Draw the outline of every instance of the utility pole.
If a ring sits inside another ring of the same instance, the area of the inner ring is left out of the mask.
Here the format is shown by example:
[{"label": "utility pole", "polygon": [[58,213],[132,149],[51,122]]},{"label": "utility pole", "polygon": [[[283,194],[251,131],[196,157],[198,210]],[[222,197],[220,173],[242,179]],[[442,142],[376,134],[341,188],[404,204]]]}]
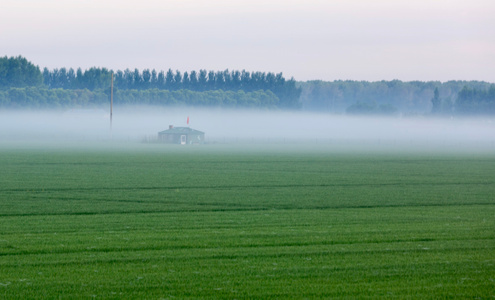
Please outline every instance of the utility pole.
[{"label": "utility pole", "polygon": [[112,130],[112,125],[113,109],[113,72],[111,72],[111,90],[110,113],[110,130]]}]

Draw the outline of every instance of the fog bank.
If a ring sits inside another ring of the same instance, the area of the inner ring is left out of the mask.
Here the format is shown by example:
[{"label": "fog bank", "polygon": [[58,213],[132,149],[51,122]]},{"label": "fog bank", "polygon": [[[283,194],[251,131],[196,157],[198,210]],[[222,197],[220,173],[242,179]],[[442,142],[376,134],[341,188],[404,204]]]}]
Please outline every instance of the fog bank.
[{"label": "fog bank", "polygon": [[343,144],[363,148],[375,145],[395,145],[424,147],[467,148],[476,148],[495,149],[495,120],[491,118],[481,118],[475,119],[457,118],[445,119],[424,117],[392,118],[376,118],[354,117],[317,113],[277,111],[242,110],[147,107],[128,107],[114,110],[112,126],[110,126],[109,111],[102,109],[55,111],[0,111],[0,146],[15,143],[34,143],[43,144],[71,142],[126,142],[130,143],[155,142],[159,131],[167,129],[169,125],[189,127],[206,132],[206,144],[250,144],[254,145],[271,144],[295,144],[322,145]]}]

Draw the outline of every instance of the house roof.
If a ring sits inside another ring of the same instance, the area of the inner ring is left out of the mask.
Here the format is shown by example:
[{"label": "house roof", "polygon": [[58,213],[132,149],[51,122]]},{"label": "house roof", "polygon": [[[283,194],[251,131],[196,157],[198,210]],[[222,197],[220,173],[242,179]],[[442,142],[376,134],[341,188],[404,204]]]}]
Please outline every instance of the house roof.
[{"label": "house roof", "polygon": [[204,132],[190,128],[191,127],[174,127],[170,129],[169,129],[159,132],[159,134],[204,134]]}]

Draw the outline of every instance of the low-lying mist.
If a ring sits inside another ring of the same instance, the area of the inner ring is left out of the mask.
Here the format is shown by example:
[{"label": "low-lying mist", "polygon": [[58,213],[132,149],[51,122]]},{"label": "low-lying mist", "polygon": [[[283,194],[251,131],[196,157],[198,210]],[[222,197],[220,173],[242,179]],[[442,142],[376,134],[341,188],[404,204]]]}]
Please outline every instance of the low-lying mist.
[{"label": "low-lying mist", "polygon": [[240,145],[244,147],[260,147],[264,145],[282,145],[285,149],[297,145],[304,145],[308,148],[316,148],[323,145],[339,147],[343,145],[349,148],[365,150],[377,147],[415,149],[433,148],[446,150],[465,149],[495,150],[495,118],[474,118],[390,117],[383,118],[373,117],[353,117],[320,113],[312,113],[292,111],[230,110],[220,109],[141,107],[114,108],[112,126],[110,122],[109,111],[102,109],[75,109],[63,111],[0,111],[0,147],[12,145],[60,145],[78,143],[86,145],[95,145],[103,143],[138,144],[151,144],[156,142],[158,131],[167,130],[170,124],[176,127],[188,126],[206,133],[206,145]]}]

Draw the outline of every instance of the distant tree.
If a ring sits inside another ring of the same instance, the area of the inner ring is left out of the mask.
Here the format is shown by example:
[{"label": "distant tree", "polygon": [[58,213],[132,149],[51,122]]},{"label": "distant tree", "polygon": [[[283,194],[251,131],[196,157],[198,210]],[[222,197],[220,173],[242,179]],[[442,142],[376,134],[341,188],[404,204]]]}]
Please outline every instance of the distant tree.
[{"label": "distant tree", "polygon": [[189,79],[190,85],[190,89],[194,91],[198,91],[199,90],[198,81],[197,72],[193,70],[190,74],[189,76],[190,80]]},{"label": "distant tree", "polygon": [[76,88],[76,76],[75,72],[73,68],[70,68],[67,73],[67,75],[68,87],[66,88],[72,89]]},{"label": "distant tree", "polygon": [[153,88],[158,88],[158,81],[157,72],[154,68],[151,72],[150,87]]},{"label": "distant tree", "polygon": [[184,72],[182,82],[182,88],[185,89],[190,89],[190,80],[188,72],[186,72],[188,71]]},{"label": "distant tree", "polygon": [[164,71],[160,71],[158,74],[157,83],[157,88],[161,89],[165,88],[165,75]]},{"label": "distant tree", "polygon": [[250,91],[252,90],[251,81],[251,77],[250,72],[243,70],[242,70],[240,78],[240,84],[241,84],[240,88],[246,91]]},{"label": "distant tree", "polygon": [[260,72],[252,72],[251,75],[251,83],[250,81],[251,90],[256,90],[265,89],[267,88],[264,81],[266,76],[264,73]]},{"label": "distant tree", "polygon": [[284,86],[285,82],[285,78],[284,78],[282,73],[279,73],[275,75],[275,86],[276,88],[280,88]]},{"label": "distant tree", "polygon": [[128,68],[124,70],[123,78],[124,84],[123,82],[122,86],[118,86],[123,89],[125,87],[126,89],[130,89],[135,88],[134,85],[134,76],[133,72],[129,69]]},{"label": "distant tree", "polygon": [[216,86],[216,75],[214,71],[209,71],[207,77],[206,91],[207,90],[214,90],[220,88]]},{"label": "distant tree", "polygon": [[151,76],[152,78],[151,71],[148,69],[144,69],[142,73],[143,83],[142,88],[145,89],[149,89],[151,86]]},{"label": "distant tree", "polygon": [[232,88],[232,82],[231,75],[228,69],[227,69],[223,71],[222,80],[223,78],[223,89],[226,90],[231,90]]},{"label": "distant tree", "polygon": [[231,73],[231,83],[232,81],[231,88],[229,89],[236,91],[241,89],[241,72],[237,71],[238,70],[233,70]]},{"label": "distant tree", "polygon": [[42,77],[43,75],[43,82],[45,86],[50,87],[51,87],[52,83],[52,73],[45,67],[43,70]]},{"label": "distant tree", "polygon": [[170,69],[166,72],[165,83],[166,89],[173,90],[175,90],[175,80],[173,71]]},{"label": "distant tree", "polygon": [[43,83],[43,76],[38,66],[36,66],[30,62],[25,58],[21,56],[13,57],[0,57],[0,88],[17,87],[38,86]]},{"label": "distant tree", "polygon": [[126,83],[124,76],[124,72],[119,70],[118,71],[114,73],[114,88],[125,89],[127,88]]},{"label": "distant tree", "polygon": [[174,81],[175,89],[177,90],[182,88],[182,75],[180,71],[178,70],[176,70],[176,72],[174,76]]},{"label": "distant tree", "polygon": [[67,71],[68,70],[64,67],[60,69],[59,74],[59,87],[65,89],[70,89],[70,82],[68,78]]},{"label": "distant tree", "polygon": [[142,89],[143,79],[140,72],[137,68],[135,68],[133,74],[132,79],[133,85],[133,87],[137,89]]},{"label": "distant tree", "polygon": [[198,76],[198,90],[201,91],[205,91],[207,87],[207,71],[205,70],[200,70]]},{"label": "distant tree", "polygon": [[436,114],[440,113],[441,109],[441,101],[439,95],[439,91],[437,87],[436,87],[434,91],[434,95],[432,99],[431,98],[432,106],[432,114]]},{"label": "distant tree", "polygon": [[275,74],[269,72],[266,76],[266,81],[267,85],[271,87],[275,86],[276,81]]},{"label": "distant tree", "polygon": [[83,73],[81,68],[78,68],[76,72],[75,88],[83,88]]}]

